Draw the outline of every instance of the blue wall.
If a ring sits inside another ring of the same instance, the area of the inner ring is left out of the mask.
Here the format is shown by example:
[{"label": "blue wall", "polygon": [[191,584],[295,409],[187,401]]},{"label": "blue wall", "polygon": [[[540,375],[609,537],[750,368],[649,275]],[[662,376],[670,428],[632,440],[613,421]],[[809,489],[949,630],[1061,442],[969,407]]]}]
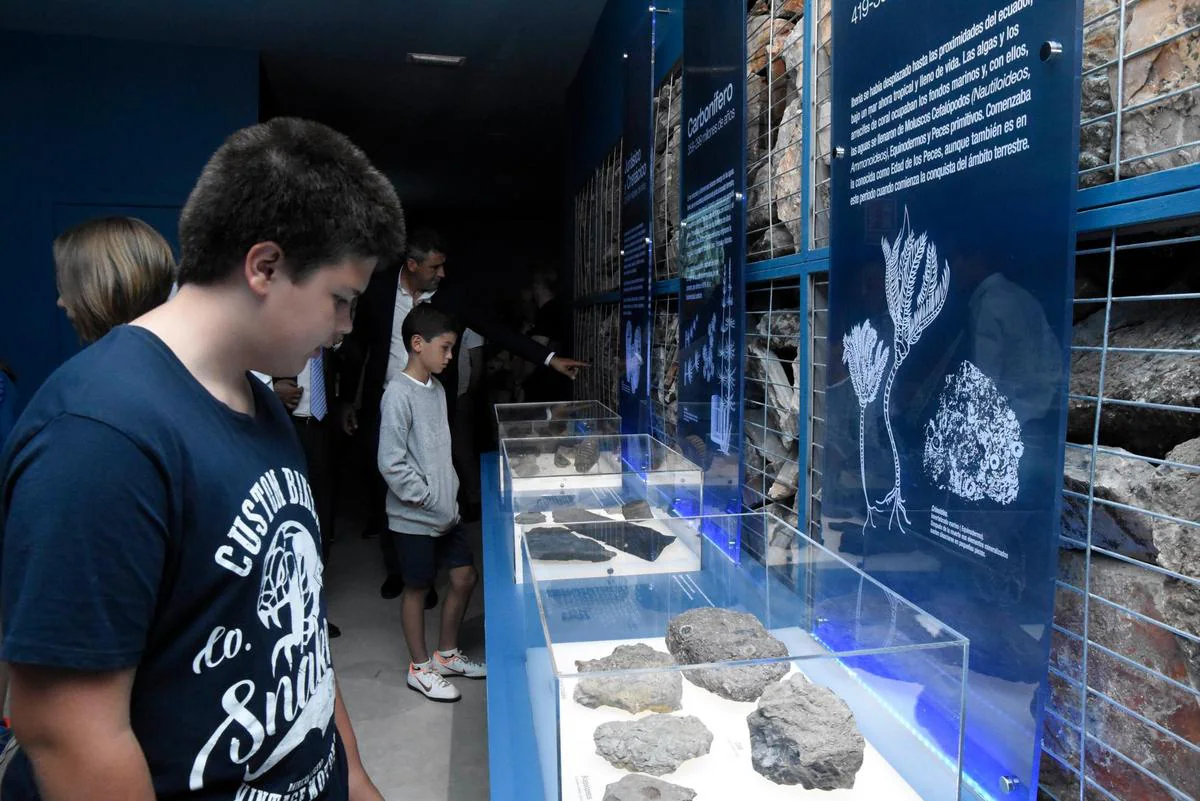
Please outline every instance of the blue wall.
[{"label": "blue wall", "polygon": [[233,130],[258,121],[258,54],[253,52],[157,45],[86,38],[46,36],[0,31],[0,217],[0,357],[16,369],[25,400],[54,368],[77,349],[76,338],[57,307],[50,244],[57,233],[74,222],[103,214],[129,214],[145,218],[175,244],[177,215],[207,158]]},{"label": "blue wall", "polygon": [[[591,172],[621,135],[624,86],[622,55],[651,3],[647,0],[609,0],[598,22],[588,49],[567,94],[566,101],[568,119],[566,181],[570,197],[586,181]],[[660,82],[682,55],[682,0],[666,0],[653,5],[666,12],[658,14],[655,82]]]}]

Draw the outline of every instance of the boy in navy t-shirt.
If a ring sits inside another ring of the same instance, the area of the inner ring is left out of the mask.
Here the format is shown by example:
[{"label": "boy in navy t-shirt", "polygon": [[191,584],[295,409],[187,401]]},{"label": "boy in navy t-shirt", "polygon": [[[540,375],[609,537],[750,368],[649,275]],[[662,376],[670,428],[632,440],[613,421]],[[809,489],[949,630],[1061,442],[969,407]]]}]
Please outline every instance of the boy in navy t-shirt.
[{"label": "boy in navy t-shirt", "polygon": [[404,217],[392,186],[346,138],[319,124],[278,118],[233,134],[208,163],[181,214],[179,291],[168,303],[101,339],[59,369],[30,401],[0,459],[2,659],[11,664],[11,719],[21,751],[0,788],[4,800],[30,798],[33,778],[43,799],[311,801],[377,801],[382,798],[364,771],[331,663],[322,578],[320,533],[301,449],[282,403],[248,371],[277,375],[297,374],[312,353],[350,330],[352,301],[366,286],[378,260],[404,251]]}]

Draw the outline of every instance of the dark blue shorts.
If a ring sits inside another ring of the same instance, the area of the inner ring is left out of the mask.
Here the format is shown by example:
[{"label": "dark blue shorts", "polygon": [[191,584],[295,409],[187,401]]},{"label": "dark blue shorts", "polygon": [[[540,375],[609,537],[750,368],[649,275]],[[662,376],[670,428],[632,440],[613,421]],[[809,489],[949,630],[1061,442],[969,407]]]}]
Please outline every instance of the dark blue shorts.
[{"label": "dark blue shorts", "polygon": [[431,587],[439,570],[473,565],[473,553],[465,531],[461,524],[457,524],[441,536],[418,535],[395,532],[389,532],[395,539],[401,566],[401,575],[406,585],[414,587]]}]

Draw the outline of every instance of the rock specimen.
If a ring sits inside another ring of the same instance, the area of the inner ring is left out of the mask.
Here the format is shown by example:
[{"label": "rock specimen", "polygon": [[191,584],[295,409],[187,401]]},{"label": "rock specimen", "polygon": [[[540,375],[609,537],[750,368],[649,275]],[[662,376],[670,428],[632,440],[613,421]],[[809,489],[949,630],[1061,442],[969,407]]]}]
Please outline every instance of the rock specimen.
[{"label": "rock specimen", "polygon": [[[680,665],[714,663],[788,656],[787,648],[782,642],[770,635],[754,615],[707,607],[684,612],[669,621],[666,637],[667,649]],[[727,699],[737,701],[755,701],[767,685],[777,681],[789,671],[788,663],[685,671],[686,678],[694,684]]]},{"label": "rock specimen", "polygon": [[559,447],[555,450],[554,457],[554,463],[556,467],[566,467],[572,464],[574,452],[573,454],[574,449],[568,446],[564,445]]},{"label": "rock specimen", "polygon": [[646,527],[617,520],[574,507],[569,507],[552,511],[554,523],[563,524],[578,534],[595,539],[605,544],[648,561],[655,561],[676,538]]},{"label": "rock specimen", "polygon": [[601,515],[576,507],[566,507],[552,510],[553,522],[565,525],[577,523],[594,522],[612,522],[611,518]]},{"label": "rock specimen", "polygon": [[812,683],[799,673],[786,680],[767,687],[759,701],[757,709],[747,717],[754,770],[777,784],[800,785],[809,790],[853,789],[856,774],[863,764],[865,742],[846,703],[829,689]]},{"label": "rock specimen", "polygon": [[625,776],[621,780],[606,787],[602,801],[694,801],[696,792],[688,788],[666,782],[652,777],[633,774]]},{"label": "rock specimen", "polygon": [[540,471],[537,461],[536,456],[531,455],[529,456],[522,456],[510,459],[510,468],[513,474],[519,478],[532,477],[539,475]]},{"label": "rock specimen", "polygon": [[525,536],[531,559],[546,561],[570,561],[601,562],[611,560],[616,554],[605,548],[594,540],[579,536],[564,528],[543,527],[530,530]]},{"label": "rock specimen", "polygon": [[523,512],[515,515],[514,519],[517,524],[522,525],[531,525],[540,524],[546,522],[544,512]]},{"label": "rock specimen", "polygon": [[597,753],[617,768],[659,776],[675,771],[684,761],[708,754],[714,736],[697,717],[691,716],[679,716],[656,714],[635,721],[602,723],[593,733]]},{"label": "rock specimen", "polygon": [[663,534],[653,529],[624,521],[611,521],[601,524],[577,524],[568,527],[575,532],[595,539],[609,546],[651,562],[656,560],[667,547],[675,541],[676,537]]},{"label": "rock specimen", "polygon": [[645,644],[617,646],[611,655],[595,660],[577,660],[575,664],[580,673],[613,671],[650,668],[668,668],[659,673],[590,678],[580,680],[574,691],[574,701],[591,708],[610,706],[636,714],[646,710],[662,713],[680,710],[682,701],[682,680],[679,670],[669,670],[676,663],[669,654],[657,651]]},{"label": "rock specimen", "polygon": [[575,470],[580,473],[585,473],[592,469],[597,463],[599,458],[596,440],[591,438],[586,438],[576,447],[575,456]]},{"label": "rock specimen", "polygon": [[[1155,403],[1175,407],[1200,408],[1200,358],[1172,353],[1194,349],[1200,325],[1200,300],[1129,302],[1114,304],[1109,323],[1108,348],[1130,350],[1109,353],[1105,360],[1104,395],[1106,399]],[[1144,408],[1136,405],[1104,403],[1101,413],[1101,444],[1121,447],[1140,455],[1162,458],[1171,448],[1188,439],[1200,436],[1200,413],[1162,408]],[[1102,355],[1096,350],[1073,350],[1071,357],[1068,439],[1074,442],[1092,442],[1096,403],[1078,398],[1097,395]],[[1074,326],[1073,345],[1095,347],[1104,344],[1105,314],[1103,308]]]},{"label": "rock specimen", "polygon": [[646,500],[641,499],[628,502],[622,506],[622,515],[625,520],[644,520],[653,518],[653,513],[649,504]]}]

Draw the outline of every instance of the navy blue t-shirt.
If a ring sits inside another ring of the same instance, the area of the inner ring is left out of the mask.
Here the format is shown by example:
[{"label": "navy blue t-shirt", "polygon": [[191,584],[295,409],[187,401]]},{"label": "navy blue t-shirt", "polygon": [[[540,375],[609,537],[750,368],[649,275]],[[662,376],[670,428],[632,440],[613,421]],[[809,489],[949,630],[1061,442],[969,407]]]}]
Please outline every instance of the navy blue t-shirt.
[{"label": "navy blue t-shirt", "polygon": [[[299,444],[286,411],[270,389],[252,378],[256,414],[237,414],[206,391],[159,339],[144,329],[123,326],[88,348],[50,376],[16,424],[2,459],[0,595],[3,606],[3,659],[9,662],[97,671],[137,668],[131,703],[132,728],[147,758],[158,800],[344,801],[348,793],[345,755],[334,722],[335,690],[323,594],[320,533]],[[22,760],[0,794],[8,801],[30,765]]]}]

